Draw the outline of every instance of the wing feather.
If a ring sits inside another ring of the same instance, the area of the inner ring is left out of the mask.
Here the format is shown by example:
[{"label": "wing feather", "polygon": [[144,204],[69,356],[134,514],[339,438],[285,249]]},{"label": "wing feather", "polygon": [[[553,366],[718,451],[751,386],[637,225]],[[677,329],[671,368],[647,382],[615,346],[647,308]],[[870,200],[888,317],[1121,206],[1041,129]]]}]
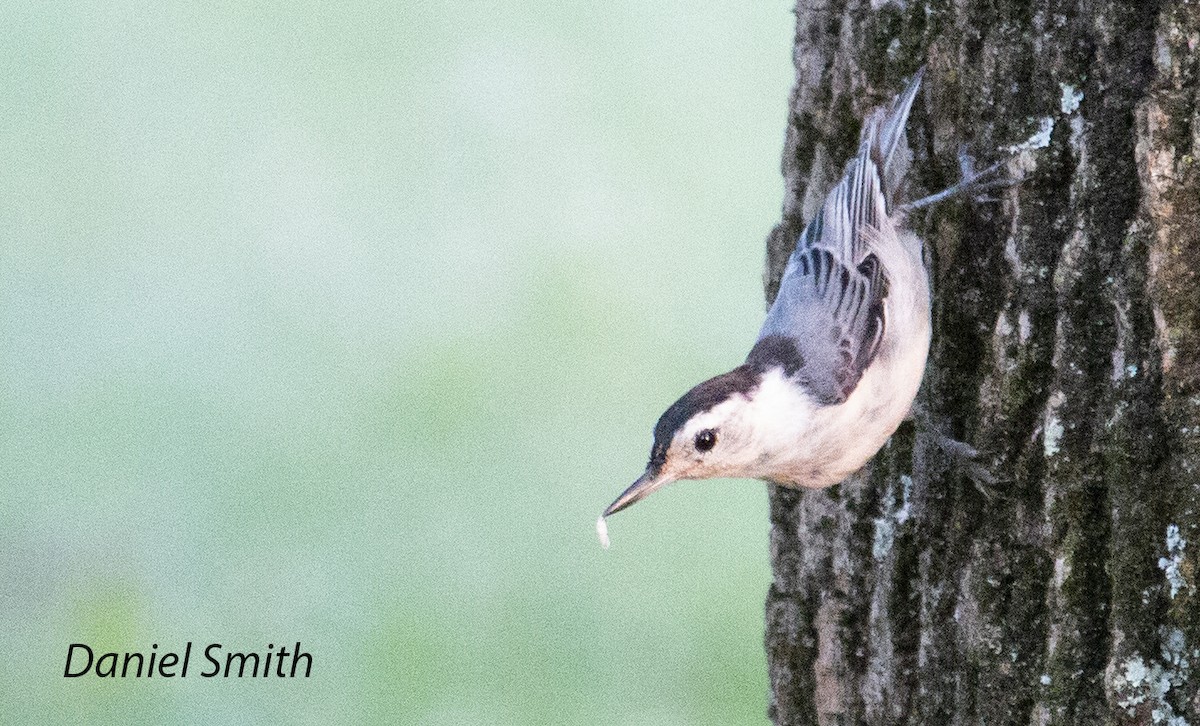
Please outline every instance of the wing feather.
[{"label": "wing feather", "polygon": [[922,74],[918,73],[906,90],[896,99],[888,113],[878,112],[867,121],[857,155],[849,162],[844,175],[800,236],[785,270],[779,291],[747,362],[759,367],[785,363],[771,358],[783,349],[799,354],[786,360],[785,370],[819,402],[830,406],[843,402],[851,394],[880,347],[886,327],[887,271],[875,253],[877,241],[897,233],[888,216],[885,189],[888,167],[899,141]]}]

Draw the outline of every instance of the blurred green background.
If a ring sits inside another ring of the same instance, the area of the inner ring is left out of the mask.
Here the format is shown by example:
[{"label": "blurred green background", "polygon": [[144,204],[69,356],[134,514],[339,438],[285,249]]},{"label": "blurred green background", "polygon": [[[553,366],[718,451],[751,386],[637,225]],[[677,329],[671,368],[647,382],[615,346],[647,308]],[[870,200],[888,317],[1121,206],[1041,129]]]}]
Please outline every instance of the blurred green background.
[{"label": "blurred green background", "polygon": [[[766,496],[761,483],[721,481],[675,485],[611,520],[612,550],[599,549],[593,519],[643,468],[656,416],[692,384],[740,363],[761,322],[763,239],[778,217],[793,18],[785,0],[767,3],[553,2],[185,4],[4,2],[0,106],[0,708],[7,723],[763,724],[767,689],[761,611],[769,579]],[[101,650],[181,649],[186,641],[248,651],[300,640],[316,661],[310,680],[63,679],[67,644],[80,641]]]}]

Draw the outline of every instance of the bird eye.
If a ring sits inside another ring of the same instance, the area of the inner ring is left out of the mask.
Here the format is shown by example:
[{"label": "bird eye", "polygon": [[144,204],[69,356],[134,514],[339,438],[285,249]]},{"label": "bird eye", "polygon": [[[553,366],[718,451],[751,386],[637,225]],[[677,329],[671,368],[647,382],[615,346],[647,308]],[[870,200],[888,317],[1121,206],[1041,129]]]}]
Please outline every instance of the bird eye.
[{"label": "bird eye", "polygon": [[697,434],[694,440],[695,449],[704,452],[711,450],[715,446],[717,439],[716,432],[711,429],[705,429]]}]

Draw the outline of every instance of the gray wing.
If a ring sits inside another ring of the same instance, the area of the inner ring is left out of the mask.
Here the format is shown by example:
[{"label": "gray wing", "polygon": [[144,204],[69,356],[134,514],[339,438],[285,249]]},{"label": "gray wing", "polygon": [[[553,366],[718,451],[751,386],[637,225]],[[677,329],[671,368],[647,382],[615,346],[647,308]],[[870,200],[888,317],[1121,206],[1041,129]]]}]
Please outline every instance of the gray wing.
[{"label": "gray wing", "polygon": [[869,140],[864,145],[821,209],[802,234],[784,272],[779,291],[759,335],[759,341],[748,362],[760,366],[770,365],[780,349],[800,354],[783,368],[819,402],[831,406],[848,398],[878,350],[884,331],[887,275],[872,249],[872,242],[882,234],[895,234],[887,217],[878,169],[871,157]]},{"label": "gray wing", "polygon": [[857,155],[847,166],[844,175],[800,237],[786,267],[779,291],[747,362],[757,368],[780,365],[821,404],[833,405],[845,401],[878,351],[886,326],[887,271],[872,250],[878,241],[897,234],[887,215],[888,200],[896,196],[903,172],[894,160],[924,71],[922,67],[888,109],[878,109],[865,121]]}]

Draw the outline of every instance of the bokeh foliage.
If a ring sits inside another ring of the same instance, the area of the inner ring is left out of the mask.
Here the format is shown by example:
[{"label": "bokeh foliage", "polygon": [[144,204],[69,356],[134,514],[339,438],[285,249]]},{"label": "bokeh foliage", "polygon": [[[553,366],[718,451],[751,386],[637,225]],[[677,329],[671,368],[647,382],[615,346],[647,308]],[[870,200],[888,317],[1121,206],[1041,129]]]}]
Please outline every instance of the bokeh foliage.
[{"label": "bokeh foliage", "polygon": [[[224,3],[6,3],[0,96],[0,646],[1,709],[12,723],[761,723],[767,706],[761,608],[768,581],[766,497],[760,484],[719,482],[674,487],[612,520],[613,550],[600,551],[591,528],[595,516],[641,469],[656,415],[692,383],[739,363],[761,322],[762,239],[777,217],[793,23],[787,4],[573,3]],[[181,649],[187,640],[249,650],[300,640],[316,659],[310,681],[63,679],[66,645],[79,640],[101,650]]]}]

